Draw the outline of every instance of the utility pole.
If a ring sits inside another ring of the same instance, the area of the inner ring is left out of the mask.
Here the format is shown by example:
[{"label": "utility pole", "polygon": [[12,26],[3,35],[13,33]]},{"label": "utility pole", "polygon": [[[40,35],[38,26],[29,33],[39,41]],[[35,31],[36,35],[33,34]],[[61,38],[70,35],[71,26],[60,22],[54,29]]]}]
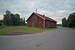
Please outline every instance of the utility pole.
[{"label": "utility pole", "polygon": [[37,14],[37,9],[35,11]]}]

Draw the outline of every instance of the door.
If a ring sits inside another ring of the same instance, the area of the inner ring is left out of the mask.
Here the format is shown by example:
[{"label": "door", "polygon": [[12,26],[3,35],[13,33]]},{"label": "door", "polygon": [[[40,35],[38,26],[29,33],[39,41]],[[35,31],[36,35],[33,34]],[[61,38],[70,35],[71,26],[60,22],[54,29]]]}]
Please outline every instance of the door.
[{"label": "door", "polygon": [[35,23],[33,21],[32,23],[32,27],[35,27]]},{"label": "door", "polygon": [[48,23],[48,28],[50,28],[50,23]]}]

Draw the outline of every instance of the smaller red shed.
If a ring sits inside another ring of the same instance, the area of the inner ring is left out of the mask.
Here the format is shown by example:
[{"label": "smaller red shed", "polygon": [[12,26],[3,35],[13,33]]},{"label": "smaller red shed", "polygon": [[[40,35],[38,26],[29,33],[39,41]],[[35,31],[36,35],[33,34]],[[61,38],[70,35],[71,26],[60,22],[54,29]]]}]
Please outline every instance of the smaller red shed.
[{"label": "smaller red shed", "polygon": [[36,13],[33,12],[29,18],[27,20],[27,26],[32,27],[45,28],[56,27],[56,21],[44,15],[43,15]]}]

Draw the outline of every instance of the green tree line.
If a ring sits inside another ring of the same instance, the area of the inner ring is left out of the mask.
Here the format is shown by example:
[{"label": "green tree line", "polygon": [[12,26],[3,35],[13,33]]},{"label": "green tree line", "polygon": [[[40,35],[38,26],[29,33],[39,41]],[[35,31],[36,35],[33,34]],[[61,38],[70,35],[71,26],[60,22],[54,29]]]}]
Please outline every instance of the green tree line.
[{"label": "green tree line", "polygon": [[63,18],[62,21],[62,26],[67,27],[75,27],[75,13],[71,13],[68,18],[69,19]]},{"label": "green tree line", "polygon": [[12,13],[8,10],[7,10],[4,15],[3,23],[6,25],[21,25],[25,24],[25,20],[23,20],[22,17],[21,19],[19,14],[14,14]]}]

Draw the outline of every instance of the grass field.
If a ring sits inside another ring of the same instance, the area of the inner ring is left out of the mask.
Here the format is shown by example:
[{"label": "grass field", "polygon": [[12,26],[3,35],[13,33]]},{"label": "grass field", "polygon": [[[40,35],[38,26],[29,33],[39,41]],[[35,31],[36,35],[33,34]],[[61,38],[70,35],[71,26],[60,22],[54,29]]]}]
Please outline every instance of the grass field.
[{"label": "grass field", "polygon": [[[45,29],[39,28],[35,28],[24,26],[3,26],[5,27],[1,27],[0,30],[0,34],[5,34],[9,33],[22,32],[42,32],[47,30],[51,30],[49,29]],[[51,29],[52,29],[52,28],[51,27]]]}]

